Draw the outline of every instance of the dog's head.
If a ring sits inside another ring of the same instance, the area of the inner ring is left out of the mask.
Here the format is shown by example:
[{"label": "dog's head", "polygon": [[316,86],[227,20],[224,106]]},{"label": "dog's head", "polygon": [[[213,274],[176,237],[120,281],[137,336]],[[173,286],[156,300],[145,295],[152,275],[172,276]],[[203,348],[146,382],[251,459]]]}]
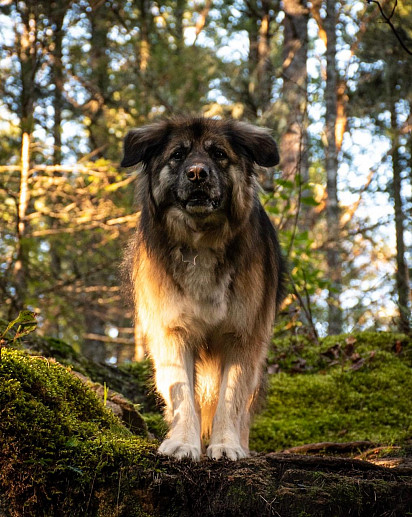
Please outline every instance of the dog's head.
[{"label": "dog's head", "polygon": [[125,139],[122,166],[128,167],[143,163],[142,174],[146,178],[144,192],[139,195],[149,197],[158,212],[165,213],[169,210],[179,210],[184,217],[196,221],[212,219],[221,214],[238,219],[253,203],[256,182],[254,176],[255,164],[265,167],[277,165],[279,158],[275,142],[266,130],[241,122],[231,120],[225,121],[212,119],[187,117],[162,121],[130,131]]}]

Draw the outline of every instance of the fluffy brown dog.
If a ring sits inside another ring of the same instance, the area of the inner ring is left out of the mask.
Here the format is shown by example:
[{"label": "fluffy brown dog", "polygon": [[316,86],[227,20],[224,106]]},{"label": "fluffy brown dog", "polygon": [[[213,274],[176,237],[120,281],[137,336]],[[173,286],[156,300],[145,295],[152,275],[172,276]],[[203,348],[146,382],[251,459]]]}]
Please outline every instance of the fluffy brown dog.
[{"label": "fluffy brown dog", "polygon": [[283,264],[276,234],[258,198],[255,164],[268,168],[278,163],[278,154],[275,142],[266,130],[241,122],[188,117],[162,121],[129,132],[125,140],[122,166],[128,167],[141,163],[138,192],[141,214],[138,228],[127,255],[126,266],[134,295],[136,317],[146,337],[147,347],[154,364],[156,385],[165,402],[165,414],[170,426],[168,435],[159,448],[159,453],[179,458],[188,457],[198,461],[201,453],[201,437],[208,438],[207,456],[216,459],[224,457],[234,460],[248,456],[250,413],[259,389],[274,318],[283,296]]}]

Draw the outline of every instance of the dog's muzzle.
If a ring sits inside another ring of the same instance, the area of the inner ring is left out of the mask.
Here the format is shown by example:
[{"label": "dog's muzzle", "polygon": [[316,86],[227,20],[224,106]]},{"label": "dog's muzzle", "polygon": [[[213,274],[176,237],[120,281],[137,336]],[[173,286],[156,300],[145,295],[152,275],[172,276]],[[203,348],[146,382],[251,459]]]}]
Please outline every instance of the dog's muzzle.
[{"label": "dog's muzzle", "polygon": [[220,189],[214,183],[216,182],[212,169],[205,163],[201,162],[197,162],[185,168],[183,177],[184,179],[182,187],[178,193],[178,197],[182,207],[185,211],[191,215],[199,217],[205,217],[218,209],[221,205],[221,196]]},{"label": "dog's muzzle", "polygon": [[212,212],[220,207],[220,199],[210,197],[205,191],[201,190],[195,190],[190,193],[187,199],[186,199],[184,207],[187,212],[194,215],[205,216]]}]

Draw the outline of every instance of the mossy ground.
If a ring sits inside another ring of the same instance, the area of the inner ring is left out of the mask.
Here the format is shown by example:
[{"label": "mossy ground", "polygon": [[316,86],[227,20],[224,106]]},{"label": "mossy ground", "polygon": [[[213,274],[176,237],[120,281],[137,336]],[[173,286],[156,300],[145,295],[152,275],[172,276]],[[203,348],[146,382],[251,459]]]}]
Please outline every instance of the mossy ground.
[{"label": "mossy ground", "polygon": [[329,441],[337,442],[367,440],[384,444],[403,444],[412,438],[412,415],[410,409],[410,402],[412,398],[412,339],[400,334],[366,332],[353,335],[329,337],[316,346],[304,339],[293,338],[276,341],[271,353],[270,361],[279,373],[270,376],[266,407],[255,419],[251,434],[251,448],[260,451],[280,450],[303,444]]}]

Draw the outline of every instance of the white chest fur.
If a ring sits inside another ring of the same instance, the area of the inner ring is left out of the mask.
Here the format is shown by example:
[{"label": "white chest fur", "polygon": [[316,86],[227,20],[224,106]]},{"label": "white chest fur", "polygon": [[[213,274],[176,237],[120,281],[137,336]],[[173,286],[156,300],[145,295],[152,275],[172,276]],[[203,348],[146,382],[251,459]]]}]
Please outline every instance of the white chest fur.
[{"label": "white chest fur", "polygon": [[208,324],[213,325],[218,323],[226,317],[228,304],[229,288],[233,272],[224,267],[222,258],[216,251],[208,249],[193,250],[183,247],[174,250],[175,267],[173,273],[174,280],[180,288],[187,314]]}]

